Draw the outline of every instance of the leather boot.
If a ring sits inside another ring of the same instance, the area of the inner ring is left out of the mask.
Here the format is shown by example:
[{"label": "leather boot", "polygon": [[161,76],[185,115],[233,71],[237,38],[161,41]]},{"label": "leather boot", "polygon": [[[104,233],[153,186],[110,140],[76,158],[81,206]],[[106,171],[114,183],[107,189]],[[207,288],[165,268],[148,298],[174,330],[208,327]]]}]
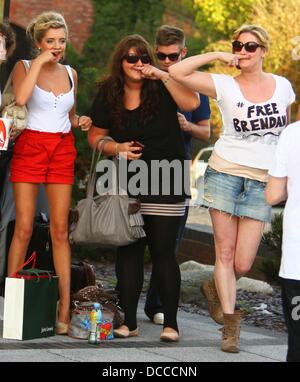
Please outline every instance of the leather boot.
[{"label": "leather boot", "polygon": [[240,324],[242,313],[240,310],[236,310],[233,314],[228,314],[224,313],[223,315],[224,319],[224,323],[222,339],[221,350],[225,352],[234,353],[238,353],[239,351]]},{"label": "leather boot", "polygon": [[214,280],[206,280],[202,283],[201,288],[201,290],[203,294],[206,298],[208,302],[208,310],[210,315],[213,319],[213,320],[219,324],[224,324],[222,307],[219,299]]}]

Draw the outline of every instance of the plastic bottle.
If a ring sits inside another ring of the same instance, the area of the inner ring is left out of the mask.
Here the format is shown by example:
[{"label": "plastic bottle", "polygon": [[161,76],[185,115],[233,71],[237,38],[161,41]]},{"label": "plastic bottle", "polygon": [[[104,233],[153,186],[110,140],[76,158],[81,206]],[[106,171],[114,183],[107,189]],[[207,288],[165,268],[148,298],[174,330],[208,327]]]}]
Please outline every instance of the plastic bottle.
[{"label": "plastic bottle", "polygon": [[96,343],[100,343],[100,333],[102,318],[101,305],[98,303],[94,303],[94,310],[96,313]]},{"label": "plastic bottle", "polygon": [[88,342],[91,344],[97,344],[97,336],[96,338],[97,332],[97,319],[98,315],[96,310],[94,308],[90,313],[90,329]]}]

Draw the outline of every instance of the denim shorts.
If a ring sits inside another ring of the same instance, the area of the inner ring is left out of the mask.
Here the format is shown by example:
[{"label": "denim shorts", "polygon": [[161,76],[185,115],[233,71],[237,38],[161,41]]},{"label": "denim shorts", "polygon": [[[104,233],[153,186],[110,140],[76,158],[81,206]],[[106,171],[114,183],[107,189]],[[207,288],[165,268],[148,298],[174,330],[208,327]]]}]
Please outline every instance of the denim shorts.
[{"label": "denim shorts", "polygon": [[264,193],[266,183],[259,181],[237,176],[235,176],[217,171],[208,166],[204,176],[204,192],[203,205],[206,207],[216,209],[238,217],[246,217],[265,222],[270,222],[272,209],[265,200]]}]

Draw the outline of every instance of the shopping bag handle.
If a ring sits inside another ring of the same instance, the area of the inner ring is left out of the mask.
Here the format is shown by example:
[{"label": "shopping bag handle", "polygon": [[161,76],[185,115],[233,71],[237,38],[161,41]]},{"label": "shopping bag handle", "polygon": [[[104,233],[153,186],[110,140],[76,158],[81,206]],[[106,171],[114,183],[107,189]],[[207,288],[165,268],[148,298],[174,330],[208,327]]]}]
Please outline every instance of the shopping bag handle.
[{"label": "shopping bag handle", "polygon": [[27,261],[18,268],[17,271],[16,271],[9,276],[9,277],[13,277],[12,278],[16,276],[18,272],[22,270],[25,266],[32,262],[33,262],[31,269],[35,268],[36,264],[36,259],[37,255],[35,251],[34,251],[31,256],[27,259]]}]

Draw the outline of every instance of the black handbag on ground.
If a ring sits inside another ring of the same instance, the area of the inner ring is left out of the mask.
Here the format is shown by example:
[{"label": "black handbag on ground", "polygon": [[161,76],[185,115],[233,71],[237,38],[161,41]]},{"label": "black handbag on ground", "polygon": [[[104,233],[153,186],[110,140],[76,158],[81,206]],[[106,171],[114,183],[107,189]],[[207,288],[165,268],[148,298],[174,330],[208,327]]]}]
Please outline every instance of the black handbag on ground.
[{"label": "black handbag on ground", "polygon": [[[50,234],[50,223],[45,214],[41,213],[40,215],[35,217],[34,221],[33,230],[32,236],[27,250],[26,259],[30,257],[33,252],[37,252],[37,258],[36,267],[40,269],[44,269],[53,272],[55,272],[52,254],[52,244]],[[15,220],[8,223],[7,233],[6,240],[6,256],[7,258],[12,239],[14,231],[15,224]]]},{"label": "black handbag on ground", "polygon": [[72,265],[71,266],[71,294],[75,293],[81,289],[88,286],[95,286],[96,282],[96,276],[94,266],[91,264],[86,260],[82,261],[73,261]]}]

